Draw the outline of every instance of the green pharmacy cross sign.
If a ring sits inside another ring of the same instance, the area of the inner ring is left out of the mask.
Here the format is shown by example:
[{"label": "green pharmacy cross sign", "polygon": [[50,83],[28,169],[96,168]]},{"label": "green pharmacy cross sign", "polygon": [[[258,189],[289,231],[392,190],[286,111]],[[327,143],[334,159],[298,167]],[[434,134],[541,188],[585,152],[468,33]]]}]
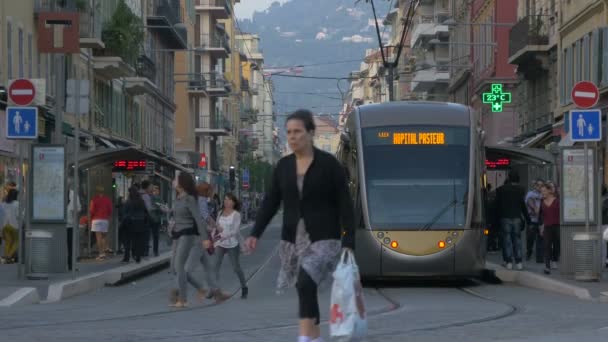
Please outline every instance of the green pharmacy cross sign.
[{"label": "green pharmacy cross sign", "polygon": [[492,112],[503,112],[503,103],[511,103],[511,93],[509,92],[503,93],[503,84],[491,84],[492,93],[483,93],[483,103],[492,105]]}]

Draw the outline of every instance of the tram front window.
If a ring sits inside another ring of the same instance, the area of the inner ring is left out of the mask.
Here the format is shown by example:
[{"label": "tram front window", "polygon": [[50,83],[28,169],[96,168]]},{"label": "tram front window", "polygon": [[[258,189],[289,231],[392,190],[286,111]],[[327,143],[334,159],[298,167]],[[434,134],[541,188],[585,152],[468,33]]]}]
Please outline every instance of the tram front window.
[{"label": "tram front window", "polygon": [[372,228],[386,230],[418,230],[455,229],[464,227],[469,168],[469,129],[462,127],[434,127],[406,127],[374,128],[364,129],[364,162],[369,216]]}]

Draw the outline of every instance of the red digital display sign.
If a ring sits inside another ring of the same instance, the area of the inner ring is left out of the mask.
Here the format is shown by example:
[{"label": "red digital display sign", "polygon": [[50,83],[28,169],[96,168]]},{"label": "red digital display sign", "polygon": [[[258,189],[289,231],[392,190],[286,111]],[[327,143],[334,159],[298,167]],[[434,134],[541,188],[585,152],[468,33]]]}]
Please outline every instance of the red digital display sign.
[{"label": "red digital display sign", "polygon": [[503,168],[510,166],[510,159],[504,158],[499,158],[501,159],[493,160],[487,160],[486,158],[485,164],[488,169],[492,169]]},{"label": "red digital display sign", "polygon": [[114,162],[113,169],[115,172],[130,171],[145,171],[147,166],[147,164],[146,160],[119,160]]}]

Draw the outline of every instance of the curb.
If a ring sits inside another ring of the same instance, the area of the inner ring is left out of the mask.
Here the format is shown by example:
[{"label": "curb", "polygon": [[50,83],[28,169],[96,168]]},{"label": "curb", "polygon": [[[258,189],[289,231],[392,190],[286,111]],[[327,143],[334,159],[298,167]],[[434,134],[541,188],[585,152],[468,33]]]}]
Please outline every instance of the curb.
[{"label": "curb", "polygon": [[171,252],[165,252],[159,256],[144,261],[139,264],[126,265],[74,279],[51,284],[48,291],[48,295],[45,303],[52,303],[100,289],[108,285],[119,285],[132,279],[155,271],[161,268],[168,266],[171,258]]},{"label": "curb", "polygon": [[22,306],[32,304],[36,304],[40,302],[39,294],[37,289],[32,287],[24,287],[17,290],[10,295],[1,300],[0,301],[0,307],[7,307]]},{"label": "curb", "polygon": [[525,287],[529,287],[575,297],[585,300],[593,300],[589,290],[585,288],[572,285],[556,280],[528,271],[519,271],[507,270],[494,263],[486,262],[486,266],[490,269],[494,270],[496,277],[502,281],[515,283]]}]

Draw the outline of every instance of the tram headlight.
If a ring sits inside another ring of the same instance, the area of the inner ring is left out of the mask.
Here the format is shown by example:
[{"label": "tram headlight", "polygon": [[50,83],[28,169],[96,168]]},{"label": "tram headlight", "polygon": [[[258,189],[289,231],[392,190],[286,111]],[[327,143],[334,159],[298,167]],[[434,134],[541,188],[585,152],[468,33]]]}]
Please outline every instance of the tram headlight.
[{"label": "tram headlight", "polygon": [[398,247],[398,242],[396,241],[392,241],[390,245],[391,247],[395,249],[396,248]]},{"label": "tram headlight", "polygon": [[488,236],[489,234],[489,229],[484,229],[484,235]]},{"label": "tram headlight", "polygon": [[446,247],[446,245],[445,241],[439,241],[438,243],[438,247],[442,249]]}]

